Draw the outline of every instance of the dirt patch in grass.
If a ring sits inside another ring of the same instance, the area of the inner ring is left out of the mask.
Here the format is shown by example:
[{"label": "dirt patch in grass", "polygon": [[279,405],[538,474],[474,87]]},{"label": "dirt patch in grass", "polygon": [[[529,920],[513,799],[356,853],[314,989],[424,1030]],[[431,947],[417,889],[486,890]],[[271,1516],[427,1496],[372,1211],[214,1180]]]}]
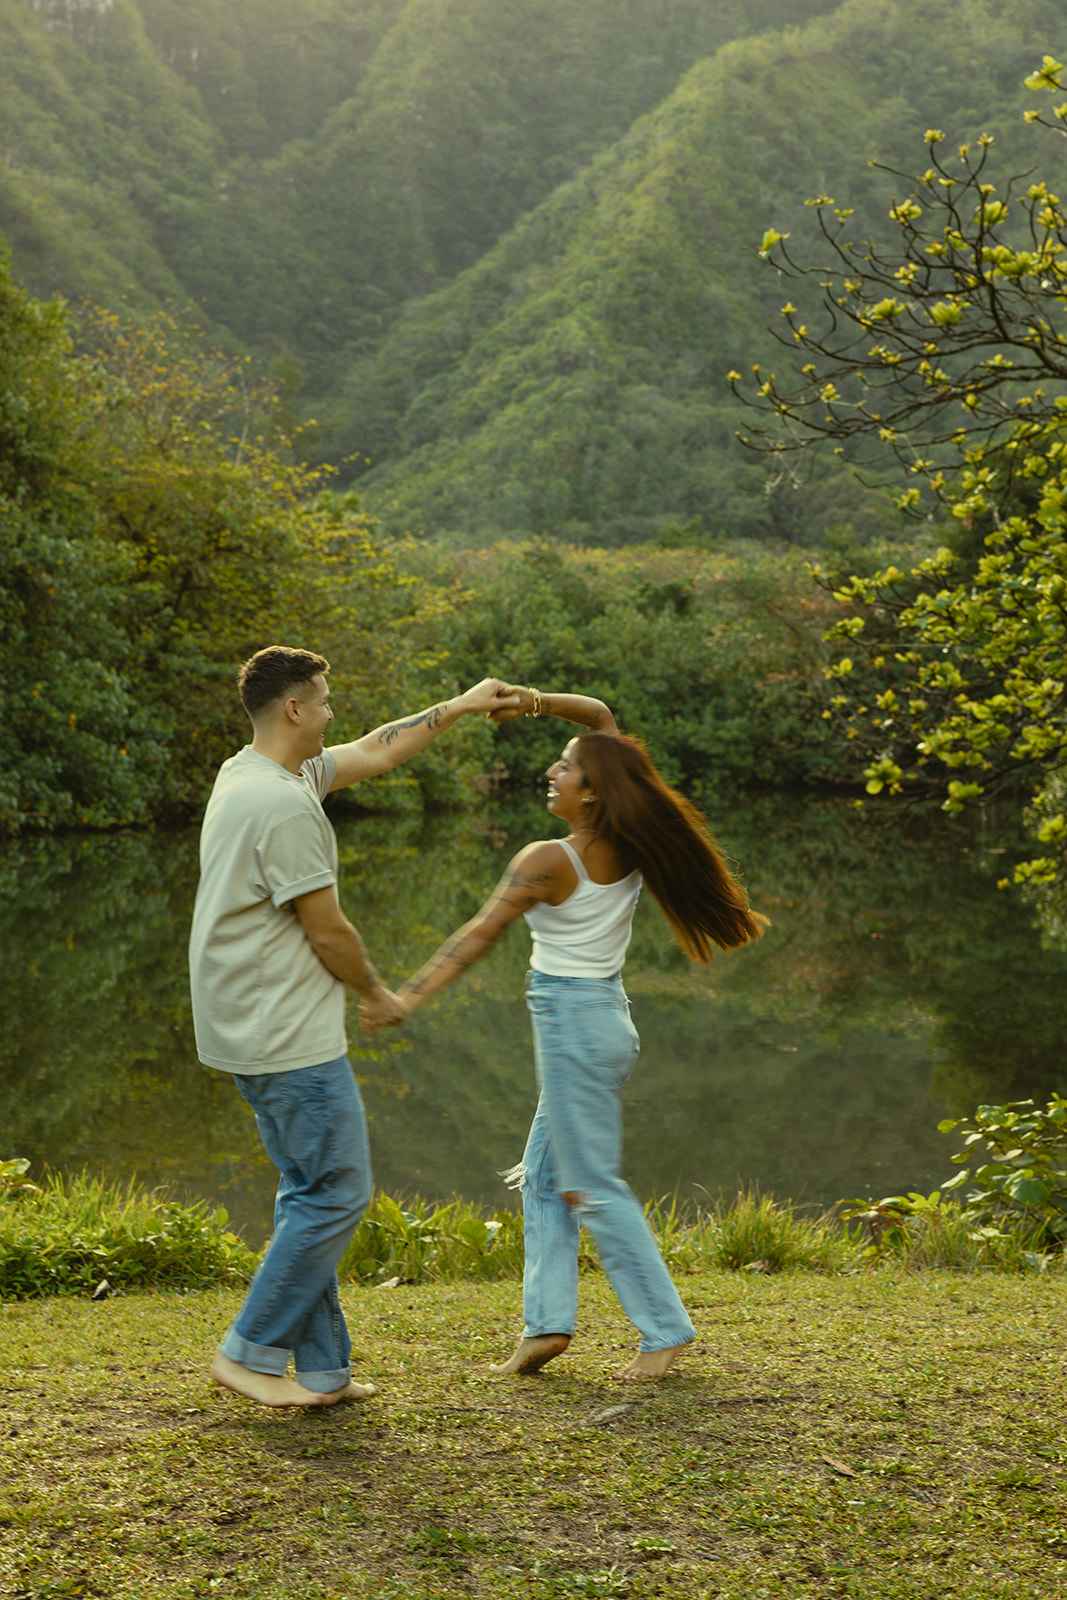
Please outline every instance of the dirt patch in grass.
[{"label": "dirt patch in grass", "polygon": [[634,1388],[607,1376],[633,1346],[632,1336],[600,1276],[583,1280],[584,1329],[569,1353],[534,1379],[492,1380],[484,1369],[508,1350],[519,1326],[516,1284],[350,1291],[347,1307],[362,1350],[357,1373],[378,1383],[381,1396],[365,1404],[309,1413],[261,1411],[206,1381],[209,1354],[238,1302],[228,1293],[6,1305],[1,1316],[3,1481],[0,1487],[0,1592],[6,1600],[69,1596],[231,1596],[241,1600],[424,1600],[581,1595],[884,1600],[1018,1600],[1019,1595],[1067,1596],[1067,1430],[1061,1350],[1066,1291],[1059,1278],[949,1277],[760,1278],[711,1274],[682,1281],[700,1336],[694,1351],[666,1381]]}]

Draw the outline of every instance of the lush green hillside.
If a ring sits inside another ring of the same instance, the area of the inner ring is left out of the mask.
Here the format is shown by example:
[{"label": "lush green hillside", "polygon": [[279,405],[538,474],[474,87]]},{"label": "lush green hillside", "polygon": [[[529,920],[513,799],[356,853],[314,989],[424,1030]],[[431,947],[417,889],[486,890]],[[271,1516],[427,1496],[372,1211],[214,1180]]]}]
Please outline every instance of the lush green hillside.
[{"label": "lush green hillside", "polygon": [[192,298],[236,343],[272,354],[286,348],[300,361],[313,394],[329,386],[336,362],[375,343],[392,311],[413,294],[434,290],[477,261],[516,220],[662,99],[693,62],[739,34],[826,9],[835,0],[534,0],[520,7],[484,0],[90,0],[0,0],[0,232],[10,241],[16,273],[30,292],[157,305],[163,297]]},{"label": "lush green hillside", "polygon": [[872,515],[855,486],[830,477],[805,492],[768,494],[764,465],[737,454],[731,437],[739,420],[723,382],[730,367],[745,367],[769,347],[762,325],[775,321],[785,295],[755,249],[768,224],[790,230],[801,252],[814,239],[814,216],[802,199],[825,189],[858,210],[857,228],[885,229],[892,183],[865,165],[874,156],[907,166],[923,160],[922,133],[933,124],[962,140],[985,130],[996,135],[1002,163],[1015,170],[1040,160],[1046,173],[1064,169],[1061,142],[1023,125],[1023,76],[1060,30],[1061,9],[1049,0],[850,0],[835,13],[785,35],[737,41],[694,67],[672,96],[519,224],[497,248],[449,289],[409,306],[376,353],[355,366],[344,391],[331,448],[337,456],[361,450],[375,461],[363,488],[369,503],[394,524],[479,538],[500,530],[545,532],[610,542],[646,536],[667,519],[700,519],[713,532],[795,537],[848,517],[868,527]]},{"label": "lush green hillside", "polygon": [[0,0],[0,231],[9,241],[17,274],[35,295],[86,295],[111,306],[128,294],[135,304],[158,304],[163,297],[183,295],[183,287],[159,246],[171,218],[210,193],[222,150],[193,93],[159,61],[148,39],[135,0],[68,8],[57,0]]},{"label": "lush green hillside", "polygon": [[673,521],[690,539],[719,534],[808,540],[849,522],[863,534],[892,532],[893,516],[840,471],[802,490],[769,482],[763,461],[738,453],[725,373],[762,355],[784,295],[754,249],[768,223],[789,229],[802,248],[815,223],[802,199],[827,187],[879,227],[891,190],[864,165],[870,155],[911,164],[926,125],[946,126],[953,138],[995,131],[1007,166],[1063,167],[1059,142],[1021,124],[1022,76],[1063,29],[1056,0],[604,0],[203,0],[0,0],[0,232],[10,240],[15,275],[28,290],[144,309],[192,297],[222,342],[272,361],[322,423],[313,447],[353,476],[372,463],[360,490],[390,528],[411,526],[486,542],[502,533],[542,533],[613,543],[655,535]]},{"label": "lush green hillside", "polygon": [[[501,5],[499,0],[405,0],[354,93],[331,112],[312,141],[288,147],[276,160],[234,161],[211,205],[197,215],[181,253],[184,280],[226,326],[254,344],[283,341],[300,356],[313,393],[330,384],[338,359],[376,343],[396,308],[410,296],[437,289],[478,261],[512,224],[625,132],[635,118],[660,102],[694,62],[734,37],[827,10],[835,0],[528,0],[522,5]],[[350,0],[333,0],[341,16],[361,9]]]},{"label": "lush green hillside", "polygon": [[[162,298],[200,297],[201,254],[224,248],[223,231],[211,225],[228,196],[227,173],[232,164],[270,158],[294,139],[314,137],[332,108],[352,95],[385,27],[402,8],[399,0],[200,0],[90,0],[76,7],[57,0],[0,0],[0,233],[6,234],[20,281],[34,294],[88,295],[104,305],[158,306]],[[234,289],[255,302],[280,265],[261,239],[258,270],[238,279]],[[205,307],[216,326],[225,321],[224,308]]]}]

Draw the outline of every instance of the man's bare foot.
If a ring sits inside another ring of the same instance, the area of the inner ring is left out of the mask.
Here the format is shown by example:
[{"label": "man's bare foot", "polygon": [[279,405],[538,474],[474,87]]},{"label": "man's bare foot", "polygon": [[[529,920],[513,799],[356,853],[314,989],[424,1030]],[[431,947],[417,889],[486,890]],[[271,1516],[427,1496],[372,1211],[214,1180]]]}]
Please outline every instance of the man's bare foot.
[{"label": "man's bare foot", "polygon": [[630,1363],[613,1374],[615,1378],[625,1380],[636,1380],[661,1377],[667,1373],[677,1358],[686,1347],[686,1342],[675,1346],[652,1352],[640,1352]]},{"label": "man's bare foot", "polygon": [[322,1405],[332,1405],[343,1402],[365,1400],[377,1394],[376,1386],[372,1383],[361,1384],[354,1381],[350,1381],[345,1387],[319,1397]]},{"label": "man's bare foot", "polygon": [[531,1374],[539,1370],[551,1360],[565,1351],[570,1343],[570,1336],[565,1334],[550,1334],[522,1339],[510,1359],[502,1364],[491,1366],[490,1371],[498,1376]]},{"label": "man's bare foot", "polygon": [[314,1393],[286,1377],[256,1372],[217,1352],[211,1365],[211,1375],[216,1383],[261,1404],[274,1407],[289,1407],[293,1406],[312,1407],[332,1403],[332,1398],[343,1398],[344,1390],[332,1397]]}]

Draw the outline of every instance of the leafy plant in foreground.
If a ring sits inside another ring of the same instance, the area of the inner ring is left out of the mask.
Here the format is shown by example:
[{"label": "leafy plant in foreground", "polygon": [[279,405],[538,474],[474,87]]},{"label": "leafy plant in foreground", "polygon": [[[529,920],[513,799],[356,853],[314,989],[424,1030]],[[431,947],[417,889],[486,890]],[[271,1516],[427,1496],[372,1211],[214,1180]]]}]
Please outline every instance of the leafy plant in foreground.
[{"label": "leafy plant in foreground", "polygon": [[29,1163],[19,1158],[0,1163],[0,1177],[6,1193],[9,1169],[21,1192],[16,1204],[0,1204],[0,1298],[25,1299],[67,1292],[88,1293],[105,1277],[112,1289],[191,1288],[247,1282],[255,1268],[255,1253],[227,1228],[228,1216],[223,1208],[212,1210],[204,1201],[188,1205],[145,1193],[136,1184],[118,1185],[83,1174],[70,1176],[47,1173],[40,1189],[22,1180]]},{"label": "leafy plant in foreground", "polygon": [[967,1162],[984,1147],[992,1159],[973,1169],[969,1165],[942,1187],[949,1191],[971,1184],[966,1201],[966,1210],[971,1216],[1001,1220],[1019,1219],[1039,1226],[1052,1240],[1067,1241],[1067,1099],[1055,1093],[1043,1111],[1031,1100],[980,1106],[972,1118],[946,1119],[938,1124],[940,1132],[965,1131],[965,1148],[951,1159],[958,1163]]},{"label": "leafy plant in foreground", "polygon": [[498,1209],[490,1219],[483,1218],[478,1207],[456,1199],[440,1207],[418,1196],[401,1203],[378,1191],[346,1250],[338,1271],[342,1279],[379,1284],[395,1278],[414,1283],[436,1280],[478,1279],[495,1280],[522,1274],[522,1219],[514,1212]]},{"label": "leafy plant in foreground", "polygon": [[956,1271],[1045,1269],[1051,1258],[1040,1250],[1043,1229],[1031,1219],[1014,1218],[1001,1225],[981,1219],[955,1201],[944,1202],[940,1190],[927,1195],[913,1191],[903,1195],[888,1196],[880,1201],[857,1200],[840,1212],[841,1221],[862,1223],[863,1257],[870,1262],[900,1260],[911,1270],[947,1270]]},{"label": "leafy plant in foreground", "polygon": [[0,1159],[0,1199],[7,1200],[16,1199],[41,1192],[39,1187],[24,1177],[31,1163],[24,1158]]}]

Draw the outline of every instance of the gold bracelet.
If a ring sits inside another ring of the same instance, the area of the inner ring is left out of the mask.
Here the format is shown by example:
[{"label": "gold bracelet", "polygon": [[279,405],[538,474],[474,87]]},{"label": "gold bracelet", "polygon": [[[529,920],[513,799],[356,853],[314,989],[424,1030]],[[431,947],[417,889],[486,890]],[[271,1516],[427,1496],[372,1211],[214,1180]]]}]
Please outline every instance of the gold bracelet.
[{"label": "gold bracelet", "polygon": [[537,688],[529,685],[529,692],[532,697],[532,710],[523,715],[538,717],[542,716],[542,698]]}]

